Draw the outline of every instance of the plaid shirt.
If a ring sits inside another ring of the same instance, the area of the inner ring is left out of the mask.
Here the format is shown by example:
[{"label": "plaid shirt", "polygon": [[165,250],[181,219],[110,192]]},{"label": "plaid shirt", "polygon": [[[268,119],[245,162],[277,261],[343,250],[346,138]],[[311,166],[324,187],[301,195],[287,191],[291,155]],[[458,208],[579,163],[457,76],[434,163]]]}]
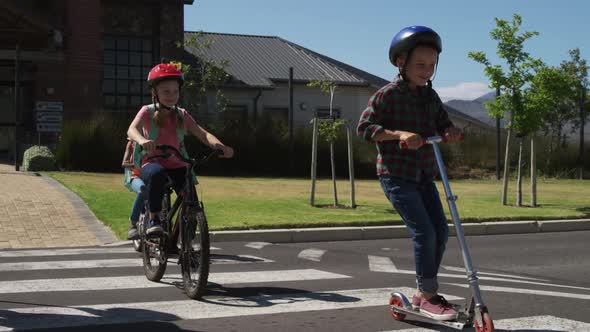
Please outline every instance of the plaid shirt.
[{"label": "plaid shirt", "polygon": [[[447,128],[453,126],[440,99],[435,91],[427,87],[420,87],[415,91],[411,91],[407,82],[398,76],[394,80],[377,91],[370,99],[367,108],[363,111],[358,124],[357,131],[358,135],[369,141],[373,141],[374,137],[385,129],[406,131],[419,134],[424,138],[444,133]],[[431,145],[424,145],[419,150],[401,149],[398,141],[386,140],[388,141],[376,142],[377,152],[377,175],[388,175],[415,182],[432,181],[436,173],[434,152]]]}]

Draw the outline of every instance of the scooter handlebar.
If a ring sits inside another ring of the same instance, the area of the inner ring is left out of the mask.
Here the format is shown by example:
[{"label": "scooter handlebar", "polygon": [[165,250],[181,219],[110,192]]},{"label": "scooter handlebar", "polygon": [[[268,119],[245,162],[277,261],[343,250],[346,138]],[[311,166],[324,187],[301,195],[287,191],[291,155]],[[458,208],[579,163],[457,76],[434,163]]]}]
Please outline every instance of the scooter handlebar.
[{"label": "scooter handlebar", "polygon": [[[448,141],[448,136],[444,135],[446,136],[433,136],[426,138],[422,138],[423,144],[430,144],[444,142],[442,143],[447,143]],[[408,147],[407,143],[404,141],[399,140],[399,145],[401,149],[407,149]],[[460,134],[460,141],[464,140],[464,134]]]}]

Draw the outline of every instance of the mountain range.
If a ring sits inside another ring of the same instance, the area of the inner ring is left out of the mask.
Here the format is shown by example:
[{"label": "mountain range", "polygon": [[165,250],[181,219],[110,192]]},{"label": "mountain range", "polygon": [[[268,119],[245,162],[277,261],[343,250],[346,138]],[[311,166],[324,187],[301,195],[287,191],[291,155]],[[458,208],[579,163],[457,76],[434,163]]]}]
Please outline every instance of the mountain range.
[{"label": "mountain range", "polygon": [[[496,119],[489,116],[485,107],[484,101],[493,101],[495,97],[495,92],[492,91],[477,98],[473,100],[460,100],[456,99],[450,100],[444,103],[446,105],[465,114],[477,119],[482,122],[492,127],[496,127]],[[502,125],[504,124],[502,120]]]},{"label": "mountain range", "polygon": [[[458,100],[456,99],[447,101],[444,104],[453,109],[476,119],[494,128],[496,125],[496,119],[489,116],[485,107],[484,101],[493,101],[495,97],[495,92],[493,91],[481,96],[473,100]],[[574,142],[579,141],[579,131],[572,131],[572,126],[568,124],[564,129],[568,134],[568,140]],[[585,140],[590,142],[590,127],[587,121],[585,129]],[[506,122],[506,118],[501,120],[501,127],[503,127]]]}]

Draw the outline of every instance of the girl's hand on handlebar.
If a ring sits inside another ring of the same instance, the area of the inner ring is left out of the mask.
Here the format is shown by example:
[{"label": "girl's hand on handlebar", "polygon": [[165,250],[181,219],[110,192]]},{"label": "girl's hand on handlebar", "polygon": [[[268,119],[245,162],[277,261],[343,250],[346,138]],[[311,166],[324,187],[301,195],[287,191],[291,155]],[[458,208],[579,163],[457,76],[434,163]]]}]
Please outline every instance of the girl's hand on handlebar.
[{"label": "girl's hand on handlebar", "polygon": [[451,127],[450,127],[445,130],[443,137],[445,142],[450,143],[462,141],[464,137],[463,133],[459,128]]},{"label": "girl's hand on handlebar", "polygon": [[142,147],[146,152],[151,153],[156,149],[156,145],[154,141],[153,140],[149,140],[145,139],[141,144]]},{"label": "girl's hand on handlebar", "polygon": [[224,144],[215,144],[214,149],[223,152],[223,154],[218,157],[223,158],[232,158],[234,153],[233,149],[231,147],[223,145]]}]

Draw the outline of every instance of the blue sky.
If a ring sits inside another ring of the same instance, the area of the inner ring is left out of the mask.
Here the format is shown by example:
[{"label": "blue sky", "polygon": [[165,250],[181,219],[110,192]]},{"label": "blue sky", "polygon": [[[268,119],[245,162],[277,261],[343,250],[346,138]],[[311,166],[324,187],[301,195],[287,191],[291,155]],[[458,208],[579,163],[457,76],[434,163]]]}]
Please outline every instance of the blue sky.
[{"label": "blue sky", "polygon": [[495,26],[494,17],[511,20],[514,12],[523,16],[522,30],[540,32],[539,36],[533,37],[525,46],[529,53],[544,60],[548,65],[557,65],[568,57],[568,49],[580,48],[582,56],[590,61],[590,0],[556,1],[542,0],[452,1],[438,1],[432,0],[410,1],[376,0],[372,1],[304,0],[293,1],[267,0],[195,0],[194,5],[185,7],[185,29],[189,31],[199,31],[277,36],[389,80],[398,71],[388,61],[388,48],[392,38],[401,28],[411,25],[426,25],[436,30],[443,38],[443,51],[434,85],[443,99],[473,99],[486,92],[488,81],[483,72],[483,67],[466,56],[469,51],[478,50],[486,52],[493,63],[501,63],[496,56],[496,44],[488,34]]}]

